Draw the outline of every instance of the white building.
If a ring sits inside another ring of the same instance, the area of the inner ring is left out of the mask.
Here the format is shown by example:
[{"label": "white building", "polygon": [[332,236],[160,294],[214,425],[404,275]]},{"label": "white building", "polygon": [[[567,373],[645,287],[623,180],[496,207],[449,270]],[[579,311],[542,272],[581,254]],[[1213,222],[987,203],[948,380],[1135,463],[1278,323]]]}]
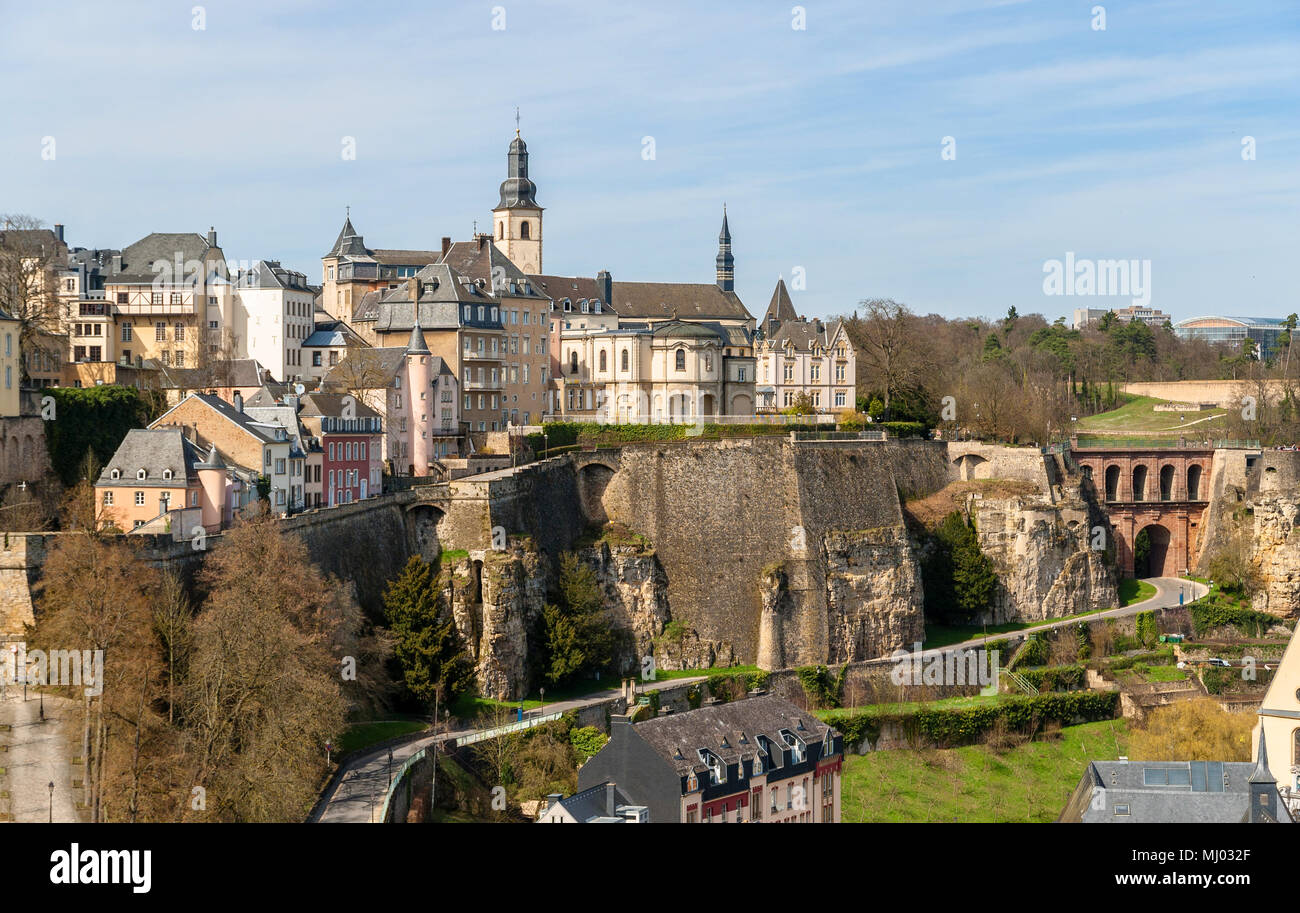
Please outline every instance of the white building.
[{"label": "white building", "polygon": [[237,313],[240,326],[236,336],[242,339],[237,354],[253,358],[269,369],[276,380],[301,380],[310,373],[304,363],[303,344],[314,332],[313,305],[314,294],[304,274],[283,268],[279,261],[261,260],[238,276],[236,283]]},{"label": "white building", "polygon": [[757,359],[756,391],[759,412],[776,412],[794,405],[804,396],[818,413],[836,413],[856,406],[856,354],[842,321],[824,324],[818,319],[809,320],[796,316],[783,281],[779,281],[761,327],[765,337],[756,345]]}]

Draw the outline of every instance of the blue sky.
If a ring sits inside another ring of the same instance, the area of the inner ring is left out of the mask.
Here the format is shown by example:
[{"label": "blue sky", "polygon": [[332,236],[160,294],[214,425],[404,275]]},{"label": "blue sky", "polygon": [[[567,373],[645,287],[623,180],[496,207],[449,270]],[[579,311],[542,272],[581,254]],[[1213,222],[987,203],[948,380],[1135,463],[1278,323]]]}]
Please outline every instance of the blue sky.
[{"label": "blue sky", "polygon": [[[606,267],[618,280],[711,281],[723,201],[731,217],[738,292],[760,316],[778,276],[804,271],[807,289],[793,291],[796,308],[812,317],[847,312],[863,297],[892,297],[925,314],[1001,316],[1009,306],[1054,317],[1079,306],[1123,306],[1128,298],[1050,298],[1043,293],[1043,263],[1063,256],[1151,260],[1152,305],[1181,318],[1212,312],[1273,316],[1300,309],[1295,278],[1300,246],[1300,8],[1294,0],[1105,2],[1106,30],[1093,29],[1095,0],[926,0],[804,3],[806,29],[792,29],[792,3],[554,2],[436,3],[206,2],[204,30],[193,29],[193,3],[49,4],[0,0],[0,95],[0,209],[64,223],[74,246],[121,247],[152,231],[217,231],[230,259],[278,258],[316,280],[347,206],[371,247],[425,248],[489,225],[518,104],[545,219],[545,271],[589,275]],[[55,160],[41,158],[43,137],[55,137]],[[943,137],[955,138],[956,159],[941,158]],[[356,160],[340,156],[347,136],[356,138]],[[1241,157],[1247,135],[1257,144],[1255,161]],[[505,29],[493,29],[494,7],[505,8]],[[642,157],[646,136],[654,137],[655,158]]]}]

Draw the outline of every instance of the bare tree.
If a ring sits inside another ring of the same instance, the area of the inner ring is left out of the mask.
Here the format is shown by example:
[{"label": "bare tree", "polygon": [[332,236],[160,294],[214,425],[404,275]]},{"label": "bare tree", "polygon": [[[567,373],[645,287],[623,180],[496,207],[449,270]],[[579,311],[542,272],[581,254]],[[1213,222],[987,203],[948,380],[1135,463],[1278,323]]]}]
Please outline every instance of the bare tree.
[{"label": "bare tree", "polygon": [[928,347],[922,335],[918,332],[917,319],[906,306],[889,299],[874,299],[861,302],[863,317],[856,313],[846,321],[846,329],[858,352],[858,365],[864,375],[866,385],[879,391],[883,398],[886,418],[890,417],[891,404],[899,394],[919,387],[929,364]]},{"label": "bare tree", "polygon": [[23,355],[20,378],[24,386],[30,382],[27,359],[34,354],[60,354],[49,339],[61,333],[62,325],[54,271],[66,266],[66,246],[60,244],[48,230],[43,230],[41,221],[29,215],[0,215],[0,308],[18,321],[20,351]]}]

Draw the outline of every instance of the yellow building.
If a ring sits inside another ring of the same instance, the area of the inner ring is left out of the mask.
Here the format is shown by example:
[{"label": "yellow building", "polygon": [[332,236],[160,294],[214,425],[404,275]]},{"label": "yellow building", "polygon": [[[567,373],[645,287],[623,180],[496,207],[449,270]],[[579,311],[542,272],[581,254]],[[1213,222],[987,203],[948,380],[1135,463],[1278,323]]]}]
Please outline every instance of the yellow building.
[{"label": "yellow building", "polygon": [[12,417],[20,414],[20,399],[19,390],[21,378],[20,322],[7,312],[0,310],[0,391],[0,417]]}]

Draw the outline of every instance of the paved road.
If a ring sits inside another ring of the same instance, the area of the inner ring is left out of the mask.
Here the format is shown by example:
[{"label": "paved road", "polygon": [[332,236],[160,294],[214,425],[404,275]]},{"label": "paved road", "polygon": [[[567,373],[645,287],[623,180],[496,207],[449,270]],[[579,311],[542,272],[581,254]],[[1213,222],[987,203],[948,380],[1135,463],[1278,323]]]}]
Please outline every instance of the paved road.
[{"label": "paved road", "polygon": [[[350,759],[335,777],[308,819],[312,823],[367,823],[375,819],[381,811],[389,783],[390,773],[387,747]],[[459,738],[481,730],[469,728],[448,731],[414,740],[393,748],[391,770],[394,776],[408,758],[430,745],[451,738]],[[620,696],[620,689],[612,688],[583,698],[546,704],[543,711],[548,715],[593,705]],[[638,685],[640,691],[659,690],[706,680],[703,675]]]},{"label": "paved road", "polygon": [[[80,820],[75,804],[82,791],[73,791],[71,760],[74,751],[80,754],[80,733],[77,727],[78,702],[47,694],[44,698],[45,722],[40,721],[40,701],[35,689],[28,689],[28,699],[24,704],[22,687],[9,684],[0,702],[0,723],[11,725],[11,730],[0,732],[0,744],[6,749],[0,753],[0,766],[6,771],[0,778],[0,788],[10,792],[7,804],[15,822],[47,822],[66,823]],[[50,781],[55,784],[51,807]]]},{"label": "paved road", "polygon": [[[1122,607],[1108,610],[1092,615],[1064,619],[1032,628],[1035,633],[1101,618],[1115,618],[1131,616],[1144,611],[1179,606],[1180,593],[1184,594],[1184,605],[1208,593],[1207,585],[1179,578],[1147,578],[1143,581],[1156,586],[1156,594],[1148,599]],[[1005,639],[1023,632],[1018,631],[990,635],[938,648],[922,651],[922,656],[932,656],[979,647],[987,643]]]}]

